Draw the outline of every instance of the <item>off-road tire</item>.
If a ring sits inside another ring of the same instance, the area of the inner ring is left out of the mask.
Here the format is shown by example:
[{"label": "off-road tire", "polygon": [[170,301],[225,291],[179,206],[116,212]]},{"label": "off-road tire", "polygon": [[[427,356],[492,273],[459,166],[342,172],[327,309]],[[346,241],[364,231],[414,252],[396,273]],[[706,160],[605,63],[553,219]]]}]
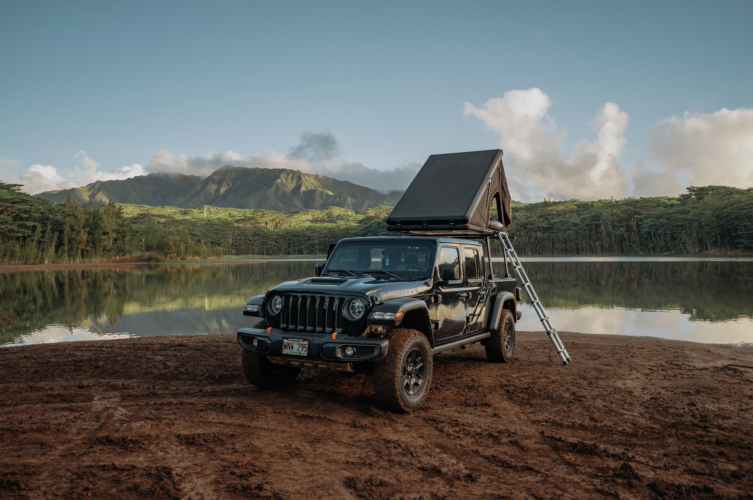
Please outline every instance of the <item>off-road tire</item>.
[{"label": "off-road tire", "polygon": [[[244,373],[249,383],[261,389],[277,389],[286,387],[294,383],[300,373],[301,368],[292,367],[274,364],[269,361],[265,356],[242,349],[242,365]],[[254,325],[254,328],[261,328],[266,329],[268,325],[265,319]]]},{"label": "off-road tire", "polygon": [[424,335],[417,330],[405,329],[395,329],[389,337],[389,348],[387,356],[373,365],[373,385],[376,398],[381,404],[394,411],[407,413],[417,409],[424,401],[428,395],[433,371],[433,361],[430,344]]},{"label": "off-road tire", "polygon": [[512,361],[514,355],[515,341],[516,340],[514,315],[509,309],[503,309],[501,315],[499,324],[497,329],[491,331],[491,336],[486,340],[485,348],[488,360],[494,362],[508,362]]}]

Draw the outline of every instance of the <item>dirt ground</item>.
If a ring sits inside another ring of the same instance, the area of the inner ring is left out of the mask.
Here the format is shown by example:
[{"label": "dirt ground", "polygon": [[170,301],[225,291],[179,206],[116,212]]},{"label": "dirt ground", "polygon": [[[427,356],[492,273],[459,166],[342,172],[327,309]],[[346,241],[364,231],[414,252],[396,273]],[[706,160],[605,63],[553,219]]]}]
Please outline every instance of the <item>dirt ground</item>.
[{"label": "dirt ground", "polygon": [[425,405],[413,414],[399,415],[384,411],[373,401],[370,378],[360,375],[350,378],[327,372],[304,371],[296,387],[280,392],[259,391],[247,384],[240,370],[240,349],[233,336],[165,337],[0,348],[0,498],[190,498],[194,499],[287,498],[753,498],[753,369],[731,365],[753,366],[753,347],[707,345],[645,338],[561,334],[574,361],[568,368],[549,360],[549,346],[543,333],[519,333],[516,358],[511,364],[490,364],[479,345],[437,356],[432,389]]}]

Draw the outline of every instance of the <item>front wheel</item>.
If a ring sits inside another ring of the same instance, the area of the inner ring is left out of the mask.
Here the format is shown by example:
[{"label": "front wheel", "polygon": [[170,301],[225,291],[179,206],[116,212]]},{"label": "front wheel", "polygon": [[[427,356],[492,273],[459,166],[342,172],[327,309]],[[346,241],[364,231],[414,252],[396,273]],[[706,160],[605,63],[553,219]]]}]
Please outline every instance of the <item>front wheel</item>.
[{"label": "front wheel", "polygon": [[[301,372],[301,368],[279,365],[273,363],[268,360],[266,356],[243,349],[242,356],[242,365],[244,373],[249,383],[261,389],[273,389],[282,388],[290,385],[295,382]],[[267,329],[267,323],[265,319],[253,326],[257,328]]]},{"label": "front wheel", "polygon": [[301,368],[275,364],[269,361],[266,356],[244,350],[242,356],[242,362],[243,370],[248,382],[257,387],[263,389],[277,389],[286,387],[294,383],[301,372]]},{"label": "front wheel", "polygon": [[515,344],[515,323],[513,313],[507,309],[503,309],[502,312],[499,325],[497,329],[490,331],[491,335],[487,340],[485,347],[488,359],[493,362],[509,362],[513,359]]},{"label": "front wheel", "polygon": [[393,331],[389,339],[389,349],[387,357],[373,365],[373,384],[376,397],[381,403],[394,411],[407,413],[416,409],[422,404],[428,395],[433,371],[433,361],[430,345],[425,336],[416,330],[398,329]]}]

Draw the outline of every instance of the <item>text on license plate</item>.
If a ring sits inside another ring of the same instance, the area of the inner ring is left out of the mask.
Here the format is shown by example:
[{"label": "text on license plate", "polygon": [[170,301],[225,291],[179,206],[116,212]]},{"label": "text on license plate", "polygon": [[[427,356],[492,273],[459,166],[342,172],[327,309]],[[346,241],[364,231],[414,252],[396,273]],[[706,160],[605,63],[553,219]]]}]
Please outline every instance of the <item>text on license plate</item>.
[{"label": "text on license plate", "polygon": [[282,353],[287,355],[308,356],[308,340],[292,339],[283,339],[283,344]]}]

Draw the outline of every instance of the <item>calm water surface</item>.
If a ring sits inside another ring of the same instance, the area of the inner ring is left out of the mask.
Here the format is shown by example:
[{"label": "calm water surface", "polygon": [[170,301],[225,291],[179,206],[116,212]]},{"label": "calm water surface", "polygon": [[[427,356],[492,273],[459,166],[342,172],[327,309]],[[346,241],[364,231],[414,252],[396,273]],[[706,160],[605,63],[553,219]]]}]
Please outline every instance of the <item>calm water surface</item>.
[{"label": "calm water surface", "polygon": [[[263,293],[280,282],[312,275],[314,263],[310,261],[276,261],[271,262],[195,265],[160,265],[147,268],[42,271],[0,274],[0,346],[85,340],[166,335],[233,334],[240,328],[253,324],[254,320],[241,314],[241,309],[248,297]],[[624,258],[524,258],[526,268],[557,329],[563,331],[649,336],[709,343],[753,343],[753,259]],[[542,330],[533,310],[525,303],[522,320],[517,327],[521,330]],[[503,262],[495,262],[495,272],[500,276],[504,271]]]}]

